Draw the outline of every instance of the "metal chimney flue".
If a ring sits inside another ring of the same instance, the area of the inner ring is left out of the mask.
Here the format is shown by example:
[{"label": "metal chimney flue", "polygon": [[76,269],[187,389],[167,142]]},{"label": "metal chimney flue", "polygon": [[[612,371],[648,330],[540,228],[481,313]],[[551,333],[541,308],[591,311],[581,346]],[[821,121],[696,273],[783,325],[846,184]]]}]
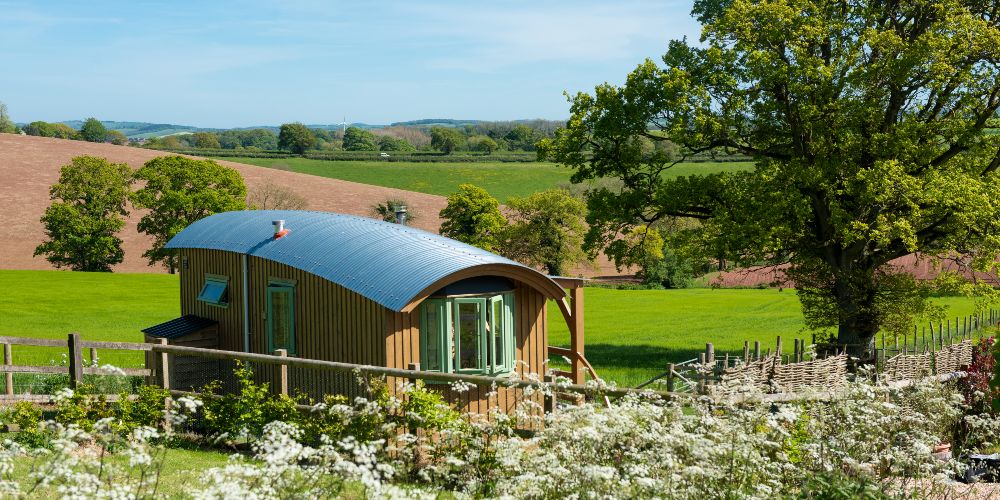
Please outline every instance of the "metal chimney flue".
[{"label": "metal chimney flue", "polygon": [[397,205],[395,209],[396,223],[402,225],[406,225],[407,213],[407,207],[404,205]]},{"label": "metal chimney flue", "polygon": [[283,236],[288,233],[288,230],[284,228],[285,222],[284,220],[273,220],[272,223],[274,227],[274,238],[279,238]]}]

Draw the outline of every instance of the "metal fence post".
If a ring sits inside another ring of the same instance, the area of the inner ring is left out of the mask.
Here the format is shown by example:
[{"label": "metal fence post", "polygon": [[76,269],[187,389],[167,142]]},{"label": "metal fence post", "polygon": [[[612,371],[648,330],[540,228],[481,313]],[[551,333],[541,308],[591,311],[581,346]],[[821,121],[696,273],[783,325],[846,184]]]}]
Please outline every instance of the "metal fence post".
[{"label": "metal fence post", "polygon": [[69,334],[68,339],[69,361],[69,384],[72,389],[76,389],[83,383],[83,362],[81,341],[80,334],[75,332]]}]

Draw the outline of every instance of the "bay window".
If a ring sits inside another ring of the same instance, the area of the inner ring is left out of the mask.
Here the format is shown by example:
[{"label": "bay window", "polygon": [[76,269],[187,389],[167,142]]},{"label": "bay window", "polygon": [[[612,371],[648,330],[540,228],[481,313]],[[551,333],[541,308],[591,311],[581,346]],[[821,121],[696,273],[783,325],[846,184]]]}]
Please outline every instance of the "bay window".
[{"label": "bay window", "polygon": [[512,292],[494,295],[433,298],[425,300],[421,307],[421,368],[428,371],[497,375],[507,374],[514,370],[515,362],[514,300]]}]

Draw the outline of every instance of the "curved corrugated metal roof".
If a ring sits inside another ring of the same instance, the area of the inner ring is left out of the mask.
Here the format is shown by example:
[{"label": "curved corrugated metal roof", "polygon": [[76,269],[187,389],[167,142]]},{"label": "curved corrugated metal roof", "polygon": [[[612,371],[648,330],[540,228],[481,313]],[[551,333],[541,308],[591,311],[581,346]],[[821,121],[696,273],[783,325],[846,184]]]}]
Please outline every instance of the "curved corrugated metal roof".
[{"label": "curved corrugated metal roof", "polygon": [[[483,265],[502,265],[533,273],[557,287],[548,277],[529,267],[473,246],[415,228],[366,218],[327,212],[260,210],[218,213],[193,223],[168,242],[165,248],[174,249],[187,248],[231,251],[264,258],[294,267],[319,276],[360,294],[394,311],[400,311],[429,286],[459,271]],[[289,234],[274,240],[272,221],[283,219]]]}]

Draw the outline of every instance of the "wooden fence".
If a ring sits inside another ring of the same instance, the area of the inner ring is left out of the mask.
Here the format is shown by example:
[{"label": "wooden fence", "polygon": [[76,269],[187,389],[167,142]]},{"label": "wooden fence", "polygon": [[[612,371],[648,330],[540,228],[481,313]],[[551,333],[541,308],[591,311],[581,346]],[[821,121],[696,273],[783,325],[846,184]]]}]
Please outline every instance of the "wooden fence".
[{"label": "wooden fence", "polygon": [[[498,378],[488,376],[420,371],[416,365],[408,369],[402,369],[290,357],[281,349],[273,355],[170,345],[163,339],[157,344],[122,342],[82,341],[78,333],[73,333],[65,340],[0,336],[0,342],[4,349],[4,364],[0,366],[0,373],[5,373],[5,395],[0,397],[0,401],[27,400],[37,402],[48,402],[44,398],[52,395],[34,395],[14,394],[13,373],[53,374],[69,374],[69,387],[74,388],[83,383],[84,375],[129,376],[144,377],[148,382],[172,391],[169,369],[171,356],[186,356],[221,360],[240,361],[270,366],[277,371],[273,390],[278,394],[289,395],[289,368],[297,368],[375,377],[392,377],[409,381],[419,380],[443,383],[459,382],[487,387],[500,386],[515,388],[551,389],[559,393],[567,393],[593,397],[618,397],[637,392],[651,393],[666,397],[672,396],[664,391],[643,391],[585,385],[555,383],[526,379]],[[83,353],[85,349],[89,352],[90,364],[96,365],[97,349],[147,352],[153,354],[154,366],[140,369],[128,368],[111,371],[88,365]],[[67,348],[67,365],[53,366],[17,365],[13,363],[12,349],[16,345]]]},{"label": "wooden fence", "polygon": [[[804,339],[794,338],[791,352],[786,352],[781,337],[777,337],[774,348],[762,349],[761,343],[745,341],[741,353],[717,355],[713,343],[707,343],[705,351],[696,359],[668,365],[665,371],[637,387],[645,387],[664,379],[667,392],[688,392],[706,394],[745,390],[749,386],[768,392],[794,392],[803,390],[836,387],[846,382],[848,372],[853,371],[856,361],[868,365],[886,379],[907,380],[927,375],[942,375],[955,372],[970,362],[975,343],[1000,323],[1000,311],[990,309],[983,314],[949,320],[914,329],[913,335],[879,335],[867,346],[858,346],[817,343],[814,335],[810,346]],[[863,354],[855,359],[846,353],[860,350]]]}]

